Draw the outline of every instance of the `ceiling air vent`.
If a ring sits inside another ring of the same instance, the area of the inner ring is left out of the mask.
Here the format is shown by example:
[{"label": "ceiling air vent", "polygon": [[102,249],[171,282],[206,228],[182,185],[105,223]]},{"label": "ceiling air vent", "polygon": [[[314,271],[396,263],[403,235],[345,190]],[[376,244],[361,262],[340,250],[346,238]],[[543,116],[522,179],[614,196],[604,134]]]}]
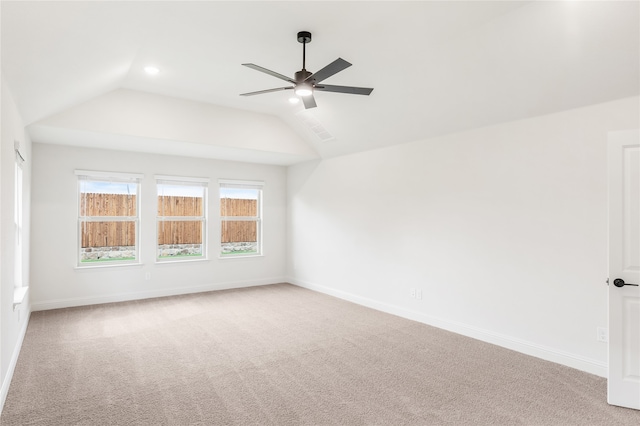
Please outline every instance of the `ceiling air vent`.
[{"label": "ceiling air vent", "polygon": [[303,110],[295,114],[300,118],[300,119],[306,128],[322,142],[326,142],[335,139],[335,136],[330,133],[319,121],[306,110]]}]

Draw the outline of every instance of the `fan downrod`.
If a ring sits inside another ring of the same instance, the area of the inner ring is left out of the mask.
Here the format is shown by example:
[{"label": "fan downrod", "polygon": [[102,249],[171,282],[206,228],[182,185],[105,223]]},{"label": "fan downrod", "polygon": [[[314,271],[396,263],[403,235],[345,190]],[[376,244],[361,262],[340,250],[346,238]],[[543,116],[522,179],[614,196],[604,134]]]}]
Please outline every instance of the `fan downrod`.
[{"label": "fan downrod", "polygon": [[[303,44],[303,54],[302,73],[306,72],[306,44],[310,42],[311,40],[311,33],[307,31],[300,31],[297,35],[297,40],[301,43]],[[296,78],[298,75],[298,73],[296,73]]]}]

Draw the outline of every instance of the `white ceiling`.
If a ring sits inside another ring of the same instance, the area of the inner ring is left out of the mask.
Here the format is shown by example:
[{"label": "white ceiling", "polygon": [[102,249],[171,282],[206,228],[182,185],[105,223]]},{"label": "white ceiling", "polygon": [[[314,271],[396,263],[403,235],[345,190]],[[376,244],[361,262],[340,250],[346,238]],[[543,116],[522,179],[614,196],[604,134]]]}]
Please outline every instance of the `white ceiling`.
[{"label": "white ceiling", "polygon": [[[35,142],[81,144],[93,146],[283,164],[290,164],[316,157],[331,157],[638,95],[639,91],[640,37],[639,2],[525,2],[521,1],[421,2],[242,2],[10,2],[1,2],[2,72]],[[307,70],[316,71],[340,56],[354,65],[324,81],[328,84],[374,87],[371,97],[316,92],[317,109],[304,111],[302,106],[288,104],[289,91],[240,98],[239,93],[284,86],[283,81],[241,66],[248,61],[289,76],[301,68],[302,47],[295,38],[299,30],[311,31],[314,39],[307,47]],[[100,120],[117,121],[119,102],[126,98],[135,106],[128,119],[137,120],[137,103],[148,103],[148,96],[156,96],[159,104],[185,105],[196,117],[175,123],[212,130],[205,125],[221,115],[234,117],[239,126],[250,126],[257,119],[275,122],[272,141],[259,137],[266,131],[263,127],[250,134],[221,129],[220,137],[198,138],[189,130],[158,138],[154,125],[172,118],[159,112],[155,119],[143,117],[149,128],[129,135],[113,123],[106,125]],[[303,125],[305,117],[320,123],[335,139],[323,142]],[[148,63],[160,67],[160,74],[151,78],[142,71]],[[275,142],[285,133],[290,151]]]}]

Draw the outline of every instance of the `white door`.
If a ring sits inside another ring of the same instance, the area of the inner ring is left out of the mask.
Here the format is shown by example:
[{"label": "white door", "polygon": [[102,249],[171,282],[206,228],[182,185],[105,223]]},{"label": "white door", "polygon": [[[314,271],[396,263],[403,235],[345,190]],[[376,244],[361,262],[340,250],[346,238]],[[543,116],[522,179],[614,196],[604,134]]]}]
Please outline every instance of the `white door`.
[{"label": "white door", "polygon": [[640,130],[635,130],[610,132],[608,136],[609,150],[609,312],[609,351],[608,400],[610,404],[640,409],[640,285],[640,244]]}]

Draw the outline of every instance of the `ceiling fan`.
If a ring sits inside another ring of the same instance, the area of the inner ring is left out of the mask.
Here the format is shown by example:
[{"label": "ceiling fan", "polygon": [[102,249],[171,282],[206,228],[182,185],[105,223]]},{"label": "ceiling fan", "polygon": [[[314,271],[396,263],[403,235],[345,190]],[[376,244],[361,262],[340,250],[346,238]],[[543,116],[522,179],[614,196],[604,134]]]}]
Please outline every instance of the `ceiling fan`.
[{"label": "ceiling fan", "polygon": [[314,91],[332,92],[363,95],[369,95],[373,90],[373,88],[368,88],[320,84],[323,80],[353,65],[340,57],[315,73],[306,70],[305,66],[306,56],[306,44],[311,42],[311,33],[307,31],[300,31],[297,35],[297,41],[303,44],[303,63],[302,70],[295,73],[295,77],[291,78],[286,76],[251,63],[246,63],[242,65],[270,75],[293,84],[293,86],[283,87],[252,92],[240,94],[243,96],[249,96],[279,91],[293,89],[296,94],[301,97],[306,109],[317,107],[313,94]]}]

